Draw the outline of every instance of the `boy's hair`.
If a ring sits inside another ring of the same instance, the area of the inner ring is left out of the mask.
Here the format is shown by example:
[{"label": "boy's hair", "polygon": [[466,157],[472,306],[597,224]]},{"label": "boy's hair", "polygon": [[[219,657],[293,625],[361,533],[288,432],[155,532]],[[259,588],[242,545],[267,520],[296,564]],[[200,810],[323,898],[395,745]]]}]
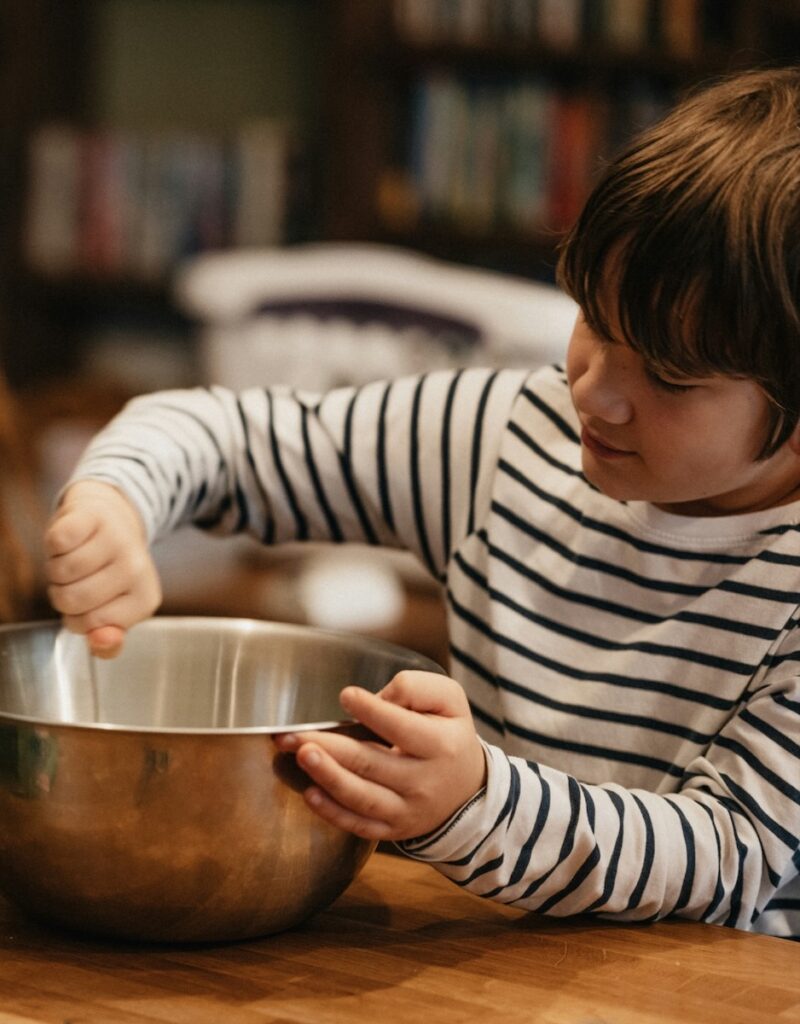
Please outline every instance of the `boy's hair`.
[{"label": "boy's hair", "polygon": [[589,323],[603,336],[612,337],[609,323],[617,323],[625,341],[655,369],[677,376],[706,377],[720,374],[753,379],[761,385],[770,403],[770,425],[760,457],[767,457],[785,442],[800,418],[800,67],[747,72],[724,80],[682,101],[667,117],[643,133],[607,167],[561,248],[558,281],[583,309]]}]

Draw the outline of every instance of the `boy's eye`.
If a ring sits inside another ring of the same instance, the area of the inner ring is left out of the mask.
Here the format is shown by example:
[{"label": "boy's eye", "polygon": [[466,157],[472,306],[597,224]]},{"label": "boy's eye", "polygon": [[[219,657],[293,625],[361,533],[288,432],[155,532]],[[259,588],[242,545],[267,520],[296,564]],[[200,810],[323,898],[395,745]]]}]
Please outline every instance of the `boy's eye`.
[{"label": "boy's eye", "polygon": [[649,379],[660,389],[673,393],[684,393],[693,389],[695,385],[688,383],[680,383],[676,381],[671,381],[661,376],[654,370],[648,368],[647,372]]}]

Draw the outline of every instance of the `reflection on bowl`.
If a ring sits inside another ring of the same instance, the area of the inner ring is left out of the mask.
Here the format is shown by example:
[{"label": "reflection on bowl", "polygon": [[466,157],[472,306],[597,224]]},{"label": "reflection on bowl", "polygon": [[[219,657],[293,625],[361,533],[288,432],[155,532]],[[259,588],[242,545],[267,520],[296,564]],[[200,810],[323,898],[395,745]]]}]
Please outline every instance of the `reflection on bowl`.
[{"label": "reflection on bowl", "polygon": [[132,629],[121,657],[108,662],[89,659],[83,639],[61,631],[56,622],[0,627],[0,888],[11,901],[44,921],[95,934],[154,941],[219,941],[260,935],[288,928],[327,905],[348,886],[375,845],[330,826],[311,813],[301,795],[304,779],[293,759],[276,751],[272,736],[291,728],[341,728],[340,689],[353,682],[376,692],[401,669],[442,670],[422,656],[380,641],[298,626],[230,619],[159,617]]}]

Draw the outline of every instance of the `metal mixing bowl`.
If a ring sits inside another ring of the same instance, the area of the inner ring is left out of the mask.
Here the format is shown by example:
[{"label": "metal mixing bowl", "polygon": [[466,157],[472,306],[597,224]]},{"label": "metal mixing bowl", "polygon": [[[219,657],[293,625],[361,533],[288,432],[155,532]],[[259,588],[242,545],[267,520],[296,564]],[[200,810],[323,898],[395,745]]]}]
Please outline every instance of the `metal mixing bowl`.
[{"label": "metal mixing bowl", "polygon": [[377,691],[402,668],[442,671],[423,656],[380,641],[299,626],[230,619],[160,617],[132,629],[121,657],[106,662],[89,659],[84,639],[61,631],[56,622],[0,627],[0,888],[10,901],[45,921],[96,934],[155,941],[218,941],[261,935],[290,927],[331,902],[350,883],[375,845],[324,823],[308,809],[300,793],[307,780],[290,756],[277,752],[272,735],[289,729],[343,727],[338,692],[350,682]]}]

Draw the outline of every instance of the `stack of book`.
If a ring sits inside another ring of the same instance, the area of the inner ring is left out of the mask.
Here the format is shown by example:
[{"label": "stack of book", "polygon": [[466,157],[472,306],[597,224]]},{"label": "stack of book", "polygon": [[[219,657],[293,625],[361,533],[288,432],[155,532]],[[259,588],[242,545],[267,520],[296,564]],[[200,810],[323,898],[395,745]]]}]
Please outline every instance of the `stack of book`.
[{"label": "stack of book", "polygon": [[412,210],[417,224],[446,224],[470,234],[507,232],[534,237],[544,231],[562,232],[577,216],[605,155],[618,147],[620,141],[656,118],[668,104],[668,98],[654,93],[644,84],[629,84],[618,98],[565,89],[545,80],[528,77],[505,82],[492,82],[436,71],[422,75],[415,83],[408,156],[405,169],[392,175],[404,178],[406,191],[405,210]]},{"label": "stack of book", "polygon": [[599,45],[622,51],[660,51],[680,59],[694,59],[710,46],[724,45],[731,40],[738,6],[735,0],[394,0],[395,20],[400,36],[419,45],[447,42],[468,45],[490,45],[494,43],[534,44],[561,49],[572,49],[584,45]]},{"label": "stack of book", "polygon": [[291,195],[289,166],[294,152],[289,132],[282,123],[266,120],[245,125],[235,138],[223,141],[180,134],[147,137],[112,131],[85,131],[68,124],[46,124],[31,138],[24,242],[27,262],[32,270],[54,276],[81,275],[148,281],[162,280],[181,259],[197,251],[235,246],[271,246],[283,242]]}]

